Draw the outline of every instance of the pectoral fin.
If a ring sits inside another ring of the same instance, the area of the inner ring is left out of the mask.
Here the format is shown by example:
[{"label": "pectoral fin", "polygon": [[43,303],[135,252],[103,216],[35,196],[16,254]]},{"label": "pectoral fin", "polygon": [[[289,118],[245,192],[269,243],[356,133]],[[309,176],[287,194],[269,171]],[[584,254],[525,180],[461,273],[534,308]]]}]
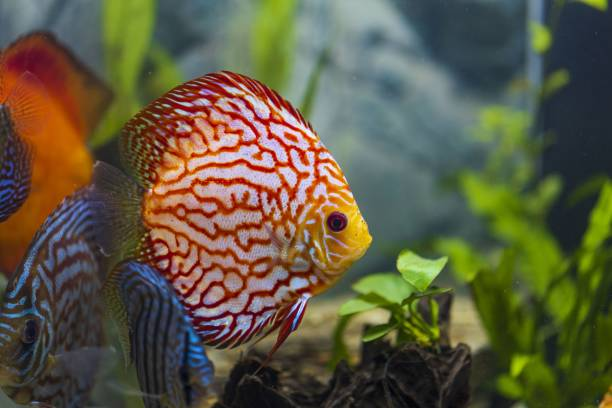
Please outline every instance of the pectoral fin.
[{"label": "pectoral fin", "polygon": [[126,306],[121,295],[121,283],[120,270],[115,268],[108,276],[104,284],[103,291],[103,295],[107,310],[109,315],[114,322],[117,329],[119,342],[122,349],[126,369],[132,361],[129,321]]}]

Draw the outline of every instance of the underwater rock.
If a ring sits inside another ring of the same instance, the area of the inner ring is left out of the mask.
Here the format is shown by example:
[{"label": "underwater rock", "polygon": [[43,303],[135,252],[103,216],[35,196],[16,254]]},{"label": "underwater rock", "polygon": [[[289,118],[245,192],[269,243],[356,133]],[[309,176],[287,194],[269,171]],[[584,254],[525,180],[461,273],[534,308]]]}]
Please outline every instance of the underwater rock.
[{"label": "underwater rock", "polygon": [[300,361],[284,362],[281,371],[269,367],[259,368],[263,358],[252,353],[236,364],[225,387],[223,397],[213,408],[244,408],[256,406],[265,406],[270,408],[319,407],[338,408],[347,407],[364,408],[369,407],[459,408],[467,407],[470,400],[469,382],[471,363],[470,347],[460,343],[455,349],[444,345],[437,351],[424,349],[413,343],[395,349],[383,340],[364,344],[361,364],[353,370],[344,362],[339,363],[327,385],[322,382],[300,372]]},{"label": "underwater rock", "polygon": [[445,1],[441,0],[393,0],[410,24],[414,26],[421,35],[427,47],[436,58],[454,71],[471,86],[475,86],[485,90],[490,87],[504,86],[524,66],[526,53],[525,44],[527,5],[524,0],[505,0],[501,1],[479,0]]},{"label": "underwater rock", "polygon": [[[423,348],[413,343],[394,348],[387,341],[381,340],[361,344],[361,363],[353,369],[343,360],[338,363],[330,380],[323,379],[321,373],[313,375],[312,364],[320,358],[309,343],[304,343],[296,355],[277,359],[273,366],[260,367],[265,356],[252,351],[235,364],[224,387],[222,398],[213,408],[243,408],[257,406],[273,408],[320,408],[343,408],[347,407],[364,408],[408,407],[421,408],[437,407],[442,408],[458,408],[467,407],[470,400],[470,378],[472,361],[470,348],[462,343],[454,348],[450,346],[450,314],[453,298],[451,292],[434,297],[440,306],[439,315],[441,342],[438,350]],[[428,303],[424,302],[418,306],[423,316],[429,316]]]}]

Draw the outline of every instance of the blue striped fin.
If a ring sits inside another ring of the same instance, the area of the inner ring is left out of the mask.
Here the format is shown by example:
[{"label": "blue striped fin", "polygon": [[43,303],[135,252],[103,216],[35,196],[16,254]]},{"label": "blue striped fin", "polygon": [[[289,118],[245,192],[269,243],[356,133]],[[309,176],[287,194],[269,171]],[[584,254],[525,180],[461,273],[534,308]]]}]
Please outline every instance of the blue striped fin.
[{"label": "blue striped fin", "polygon": [[199,337],[195,332],[178,298],[169,283],[152,267],[135,261],[131,261],[120,265],[113,271],[106,284],[115,286],[115,292],[121,303],[129,328],[130,358],[135,365],[146,408],[161,407],[186,407],[195,406],[206,394],[213,377],[213,365],[207,357]]}]

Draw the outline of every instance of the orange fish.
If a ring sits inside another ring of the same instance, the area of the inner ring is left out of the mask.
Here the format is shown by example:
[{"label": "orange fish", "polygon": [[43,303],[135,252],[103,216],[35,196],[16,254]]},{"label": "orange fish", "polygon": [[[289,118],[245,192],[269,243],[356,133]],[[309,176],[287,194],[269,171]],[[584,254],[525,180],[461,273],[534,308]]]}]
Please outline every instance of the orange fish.
[{"label": "orange fish", "polygon": [[230,72],[220,72],[197,78],[174,89],[145,108],[126,124],[121,137],[122,156],[136,182],[103,165],[98,165],[94,173],[94,184],[109,197],[107,208],[115,212],[116,238],[124,243],[120,257],[131,256],[153,267],[171,282],[200,336],[207,344],[222,347],[237,346],[278,327],[278,338],[272,352],[298,327],[309,299],[333,285],[353,263],[363,256],[371,242],[371,236],[341,169],[307,121],[286,100],[260,82]]},{"label": "orange fish", "polygon": [[[13,271],[23,256],[36,231],[51,211],[63,198],[78,188],[88,183],[91,177],[92,157],[87,147],[87,136],[92,132],[111,101],[112,95],[110,90],[49,33],[35,32],[20,38],[3,50],[0,56],[0,103],[6,102],[10,109],[11,96],[18,88],[22,94],[33,96],[45,92],[44,96],[37,99],[37,111],[44,112],[44,118],[38,115],[36,120],[32,115],[11,119],[17,129],[29,129],[19,135],[26,148],[21,149],[31,155],[30,182],[25,188],[29,192],[19,209],[0,225],[0,272],[8,275]],[[28,122],[41,120],[43,124],[34,126]],[[38,79],[23,81],[24,74]]]}]

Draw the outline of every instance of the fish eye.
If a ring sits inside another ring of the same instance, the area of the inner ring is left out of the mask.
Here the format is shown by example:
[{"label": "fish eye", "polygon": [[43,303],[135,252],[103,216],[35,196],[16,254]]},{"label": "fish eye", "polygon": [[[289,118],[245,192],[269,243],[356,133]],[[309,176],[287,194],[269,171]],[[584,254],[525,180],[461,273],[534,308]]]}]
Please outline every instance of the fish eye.
[{"label": "fish eye", "polygon": [[335,232],[339,232],[345,229],[348,223],[348,219],[345,214],[340,212],[334,211],[327,218],[327,225],[331,231]]},{"label": "fish eye", "polygon": [[21,341],[25,344],[31,344],[36,340],[38,332],[37,325],[35,320],[29,319],[31,320],[27,320],[23,329]]}]

